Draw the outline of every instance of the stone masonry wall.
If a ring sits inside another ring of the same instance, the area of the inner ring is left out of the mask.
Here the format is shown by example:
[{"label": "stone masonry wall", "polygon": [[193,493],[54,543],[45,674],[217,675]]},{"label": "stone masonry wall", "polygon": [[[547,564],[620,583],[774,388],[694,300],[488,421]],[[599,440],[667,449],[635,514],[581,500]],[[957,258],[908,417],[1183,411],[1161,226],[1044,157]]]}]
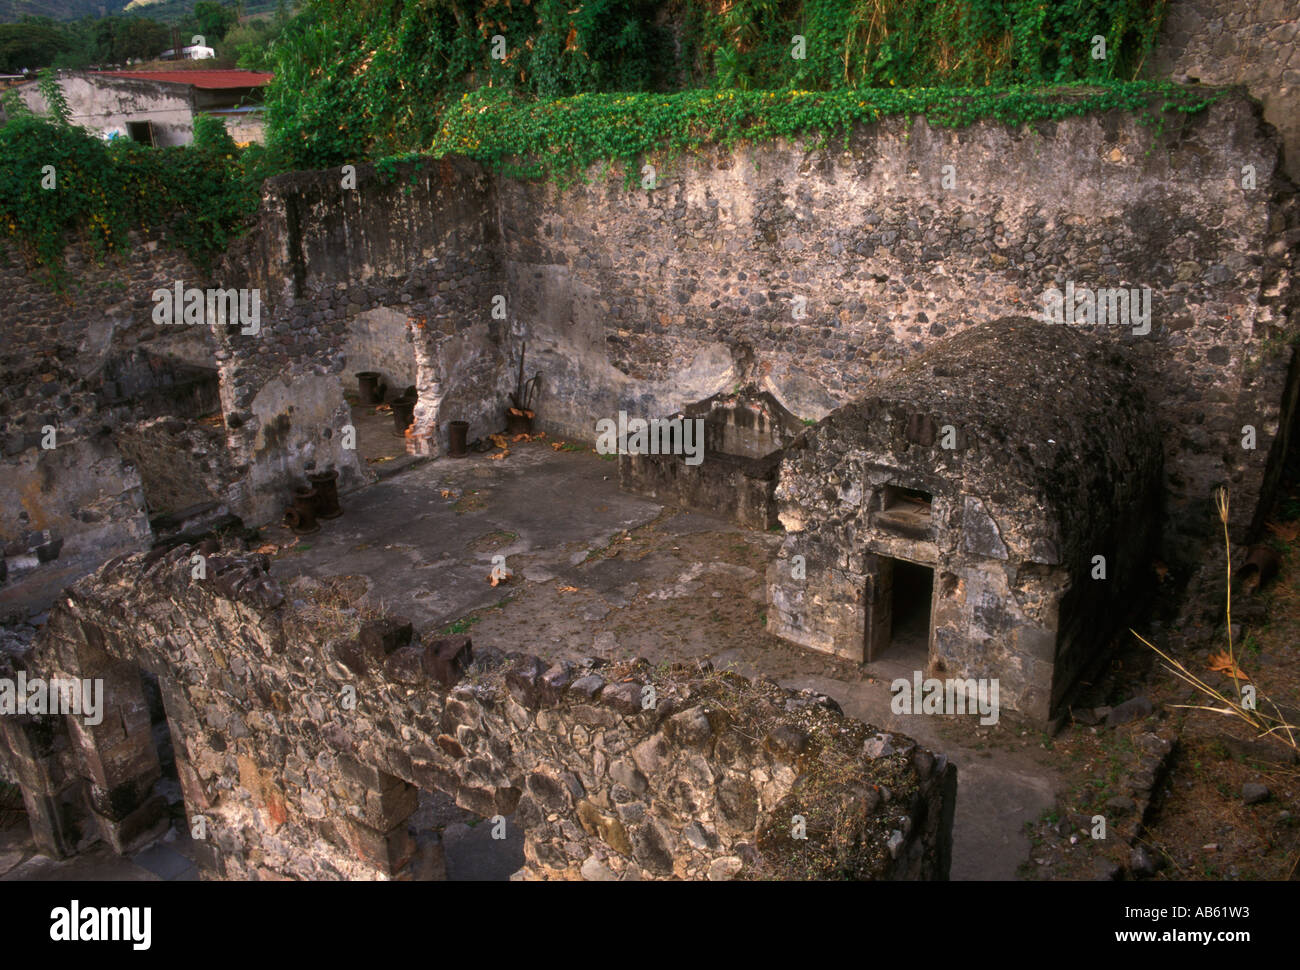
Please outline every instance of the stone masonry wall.
[{"label": "stone masonry wall", "polygon": [[[1291,284],[1292,247],[1300,237],[1293,186],[1278,169],[1279,142],[1249,99],[1231,92],[1201,115],[1167,123],[1162,135],[1120,112],[1017,127],[982,122],[957,131],[894,118],[855,132],[847,147],[776,143],[695,155],[660,167],[655,191],[626,187],[619,173],[570,187],[502,180],[498,187],[503,250],[512,303],[547,382],[538,408],[543,427],[588,437],[598,418],[665,415],[707,395],[753,380],[801,418],[818,418],[862,393],[868,382],[951,334],[998,316],[1041,313],[1044,290],[1065,285],[1150,287],[1153,329],[1145,336],[1118,325],[1097,328],[1130,348],[1142,368],[1166,447],[1165,559],[1187,562],[1202,543],[1214,485],[1231,484],[1238,532],[1246,531],[1262,491],[1271,448],[1280,447],[1295,289]],[[1242,450],[1242,427],[1257,429],[1257,449]],[[1242,188],[1242,166],[1254,166],[1257,188]],[[942,187],[946,166],[951,164],[956,188]]]},{"label": "stone masonry wall", "polygon": [[357,166],[355,189],[341,170],[294,173],[267,182],[257,231],[234,245],[223,266],[224,276],[261,292],[264,305],[262,331],[251,335],[230,327],[220,333],[223,396],[232,450],[247,469],[245,492],[234,504],[255,522],[277,515],[293,485],[307,468],[337,466],[343,490],[370,479],[370,474],[342,444],[341,430],[349,421],[342,391],[355,386],[355,373],[376,364],[368,352],[361,367],[348,360],[347,349],[361,339],[375,345],[379,325],[388,356],[405,344],[419,394],[412,450],[437,453],[447,420],[470,420],[472,436],[497,430],[504,396],[500,346],[503,322],[492,318],[492,296],[504,291],[497,279],[489,182],[474,164],[462,161],[399,164],[388,176],[369,166]]},{"label": "stone masonry wall", "polygon": [[[776,636],[861,663],[888,623],[893,557],[932,566],[934,579],[927,657],[932,675],[961,679],[998,678],[1002,706],[1043,722],[1051,717],[1080,670],[1095,659],[1147,583],[1160,480],[1160,443],[1139,372],[1109,343],[1064,326],[1044,326],[1023,317],[973,327],[920,355],[857,402],[833,412],[786,449],[776,492],[787,537],[768,570],[769,627]],[[923,490],[932,500],[923,523],[890,521],[885,514],[885,490],[893,484]],[[953,448],[944,448],[936,432],[945,426],[954,429]],[[1107,563],[1105,582],[1092,578],[1097,554]]]},{"label": "stone masonry wall", "polygon": [[[427,641],[397,619],[376,617],[338,585],[301,580],[282,590],[258,557],[209,555],[207,580],[191,580],[191,547],[114,561],[73,588],[54,610],[29,662],[34,670],[89,677],[139,663],[158,675],[189,815],[205,818],[204,856],[211,871],[232,878],[403,878],[412,849],[406,826],[420,788],[445,790],[469,811],[524,827],[526,865],[515,878],[946,878],[956,780],[954,767],[903,739],[886,737],[842,715],[830,699],[685,665],[652,669],[644,661],[611,666],[473,651],[466,637]],[[147,822],[148,786],[157,770],[139,744],[140,718],[124,717],[100,733],[69,725],[104,836],[121,845]],[[47,844],[57,844],[60,775],[41,760],[55,745],[26,743],[41,727],[8,720],[11,768],[19,777],[46,811],[32,815]],[[119,679],[107,707],[131,710],[132,690]],[[807,840],[791,838],[796,814],[806,821]]]},{"label": "stone masonry wall", "polygon": [[1300,14],[1292,0],[1256,0],[1247,4],[1236,0],[1173,0],[1168,5],[1162,30],[1147,71],[1151,77],[1171,77],[1179,81],[1195,79],[1206,85],[1242,84],[1262,102],[1264,119],[1278,128],[1286,150],[1287,170],[1293,180],[1300,180]]},{"label": "stone masonry wall", "polygon": [[[856,131],[845,146],[771,143],[661,163],[656,190],[627,189],[620,173],[567,187],[492,178],[468,160],[408,161],[385,172],[359,165],[353,189],[342,171],[295,173],[268,182],[258,227],[236,243],[205,284],[259,289],[263,318],[257,334],[214,326],[231,481],[219,487],[230,509],[255,524],[279,517],[292,485],[311,469],[335,465],[344,491],[371,478],[339,434],[350,418],[343,391],[354,381],[347,343],[383,309],[386,347],[410,346],[420,396],[409,450],[437,453],[447,420],[469,420],[471,438],[499,428],[521,346],[527,342],[527,373],[542,372],[539,425],[570,437],[591,438],[599,418],[661,415],[751,381],[802,418],[818,419],[921,350],[977,322],[1036,310],[1048,287],[1127,285],[1152,289],[1152,332],[1105,327],[1139,359],[1165,444],[1164,560],[1174,564],[1194,562],[1204,546],[1214,486],[1232,487],[1235,542],[1256,529],[1285,441],[1294,300],[1291,261],[1300,233],[1293,184],[1279,171],[1279,140],[1250,99],[1230,92],[1202,115],[1167,120],[1161,133],[1120,112],[1018,127],[985,122],[954,131],[894,118]],[[185,263],[143,246],[111,273],[86,268],[86,285],[101,281],[107,294],[59,311],[22,270],[8,272],[20,297],[14,319],[41,339],[61,325],[92,350],[125,335],[104,318],[148,329],[153,287],[197,278]],[[60,357],[67,371],[35,368],[33,355],[6,363],[6,373],[38,375],[68,397],[84,361],[72,350]],[[41,398],[0,415],[6,448],[32,449]],[[24,526],[6,541],[44,544],[44,531]],[[6,398],[43,391],[28,379],[7,388]],[[132,495],[131,472],[101,474]],[[1256,449],[1241,448],[1243,426],[1256,429]],[[179,344],[204,328],[181,328],[166,337]],[[1242,187],[1242,167],[1254,167],[1256,188]],[[956,187],[943,188],[948,165]]]},{"label": "stone masonry wall", "polygon": [[[0,330],[4,335],[0,358],[0,547],[0,614],[44,608],[62,585],[92,570],[110,556],[147,545],[149,526],[139,471],[118,448],[112,431],[131,409],[109,409],[102,382],[115,363],[138,349],[180,361],[212,364],[212,348],[205,328],[156,326],[151,319],[153,290],[198,278],[192,264],[156,239],[134,234],[121,255],[99,261],[81,244],[70,245],[64,260],[69,282],[62,291],[49,285],[18,248],[7,244],[0,253]],[[56,428],[52,448],[42,448],[46,426]]]}]

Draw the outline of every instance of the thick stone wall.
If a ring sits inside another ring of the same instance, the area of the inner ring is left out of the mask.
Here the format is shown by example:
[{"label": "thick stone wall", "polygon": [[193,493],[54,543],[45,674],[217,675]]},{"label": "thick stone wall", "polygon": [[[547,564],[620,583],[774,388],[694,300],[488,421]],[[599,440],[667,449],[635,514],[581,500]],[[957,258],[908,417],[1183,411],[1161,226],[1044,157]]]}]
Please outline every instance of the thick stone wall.
[{"label": "thick stone wall", "polygon": [[[152,322],[150,294],[157,288],[197,279],[197,272],[185,258],[148,237],[133,235],[122,255],[99,261],[82,245],[71,245],[65,257],[66,289],[53,288],[17,247],[7,245],[0,254],[0,330],[4,337],[0,359],[0,543],[0,613],[43,609],[63,585],[94,569],[108,556],[141,548],[150,534],[141,473],[117,446],[114,428],[143,415],[133,400],[123,400],[113,379],[132,354],[146,351],[160,359],[192,364],[213,364],[211,338],[203,327],[159,327]],[[223,490],[229,481],[216,481],[212,488]],[[51,439],[43,431],[47,426],[56,429]]]},{"label": "thick stone wall", "polygon": [[[58,718],[5,719],[11,768],[43,811],[31,815],[43,844],[68,847],[66,790],[83,785],[104,836],[120,846],[148,824],[156,762],[145,748],[149,718],[139,716],[139,685],[121,672],[138,663],[158,675],[189,815],[203,817],[203,853],[210,872],[232,878],[404,878],[412,851],[407,825],[419,788],[443,790],[467,810],[523,827],[526,864],[515,878],[947,878],[956,769],[903,738],[886,738],[841,714],[832,700],[697,667],[551,662],[532,656],[474,652],[467,639],[422,640],[399,620],[375,616],[338,585],[301,580],[282,590],[258,557],[210,555],[206,580],[192,580],[191,547],[115,561],[71,589],[54,611],[29,661],[32,669],[68,677],[110,677],[104,728],[89,729],[68,718],[76,760],[57,759]],[[791,837],[802,818],[808,838]]]},{"label": "thick stone wall", "polygon": [[1217,85],[1242,84],[1262,102],[1264,119],[1278,128],[1286,149],[1287,169],[1293,180],[1300,180],[1300,17],[1292,0],[1257,0],[1248,4],[1235,0],[1171,0],[1147,73],[1153,77]]},{"label": "thick stone wall", "polygon": [[[1065,285],[1151,288],[1151,333],[1140,336],[1125,326],[1098,327],[1137,356],[1166,447],[1165,559],[1185,562],[1202,543],[1214,485],[1232,485],[1237,530],[1246,531],[1264,486],[1269,456],[1285,427],[1281,410],[1291,352],[1291,248],[1299,236],[1293,187],[1278,169],[1279,142],[1248,98],[1229,93],[1209,110],[1159,133],[1120,112],[1018,127],[983,122],[955,131],[892,118],[823,148],[777,143],[695,155],[659,169],[656,191],[626,187],[619,174],[570,187],[502,180],[498,187],[503,252],[514,306],[547,381],[538,414],[544,425],[577,436],[622,409],[645,418],[670,414],[688,403],[751,379],[802,418],[819,418],[926,347],[977,323],[1003,316],[1041,312],[1044,291]],[[1242,450],[1242,427],[1256,428],[1257,449]],[[1242,167],[1253,166],[1257,188],[1243,188]]]},{"label": "thick stone wall", "polygon": [[342,170],[296,173],[267,182],[257,231],[235,245],[224,264],[224,276],[263,294],[262,331],[251,335],[230,327],[220,332],[223,397],[232,450],[247,470],[244,492],[234,504],[256,522],[277,515],[292,485],[307,468],[336,466],[343,490],[372,478],[343,445],[342,430],[349,422],[343,389],[355,387],[355,372],[392,367],[392,378],[412,376],[419,393],[411,450],[438,454],[448,420],[469,420],[473,437],[500,428],[506,369],[501,364],[504,320],[492,318],[492,296],[505,293],[497,277],[490,184],[478,167],[463,161],[404,163],[385,176],[372,166],[357,166],[354,180]]},{"label": "thick stone wall", "polygon": [[[1037,310],[1048,287],[1124,285],[1152,290],[1151,333],[1101,327],[1137,357],[1165,444],[1164,560],[1186,565],[1203,551],[1214,486],[1232,487],[1235,541],[1256,531],[1285,440],[1293,309],[1292,258],[1300,231],[1293,187],[1279,169],[1279,140],[1251,100],[1232,92],[1202,115],[1167,120],[1160,132],[1121,112],[1018,127],[988,122],[954,131],[894,118],[855,132],[846,146],[774,143],[702,153],[661,166],[655,191],[628,188],[619,173],[568,186],[493,179],[467,160],[408,162],[379,171],[298,173],[269,181],[257,228],[233,247],[206,285],[258,289],[263,316],[256,334],[213,325],[230,478],[217,486],[231,510],[258,524],[279,517],[292,487],[309,470],[334,465],[344,491],[372,479],[343,438],[359,340],[396,362],[409,346],[419,395],[409,450],[437,454],[447,420],[469,420],[471,439],[500,428],[521,347],[527,342],[526,372],[541,371],[540,428],[589,440],[600,417],[663,415],[751,382],[805,420],[820,418],[922,350],[978,322]],[[103,319],[149,330],[152,289],[196,277],[184,263],[140,247],[111,273],[85,267],[86,285],[102,282],[112,296],[57,310],[21,270],[9,273],[20,296],[16,317],[40,339],[53,328],[71,329],[61,346],[95,349],[123,336]],[[31,449],[43,398],[25,399],[3,416],[6,448]],[[65,395],[86,351],[65,352],[69,372],[40,370]],[[30,549],[43,532],[26,526],[6,539]],[[36,372],[30,355],[5,366],[19,377]],[[125,471],[103,477],[129,495],[135,483]],[[35,383],[22,378],[5,395],[28,395]],[[1240,447],[1246,424],[1255,430],[1255,449]],[[1246,166],[1254,171],[1255,188],[1242,186]]]},{"label": "thick stone wall", "polygon": [[[1095,660],[1149,581],[1151,539],[1159,518],[1160,442],[1137,369],[1111,344],[1066,326],[1047,326],[1026,318],[1008,318],[971,328],[910,361],[903,369],[876,383],[864,398],[831,413],[786,450],[776,492],[787,537],[768,571],[769,629],[784,639],[861,662],[889,649],[894,559],[932,567],[934,592],[927,610],[926,676],[998,680],[1001,705],[1044,723],[1053,715],[1081,669]],[[900,514],[889,493],[900,486],[928,495],[923,516]]]}]

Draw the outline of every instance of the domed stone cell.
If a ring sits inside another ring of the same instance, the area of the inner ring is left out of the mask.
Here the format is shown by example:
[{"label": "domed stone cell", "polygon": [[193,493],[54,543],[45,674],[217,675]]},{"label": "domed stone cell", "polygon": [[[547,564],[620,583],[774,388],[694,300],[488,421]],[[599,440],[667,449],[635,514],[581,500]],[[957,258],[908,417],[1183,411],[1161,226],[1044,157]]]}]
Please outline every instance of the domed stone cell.
[{"label": "domed stone cell", "polygon": [[1163,457],[1159,432],[1138,370],[1121,347],[1085,330],[1026,318],[1004,318],[968,329],[931,347],[894,373],[876,380],[862,398],[834,411],[785,449],[775,495],[787,536],[768,574],[769,629],[794,644],[866,663],[905,652],[919,671],[961,679],[998,679],[1003,706],[1046,722],[1138,598],[1158,527]]}]

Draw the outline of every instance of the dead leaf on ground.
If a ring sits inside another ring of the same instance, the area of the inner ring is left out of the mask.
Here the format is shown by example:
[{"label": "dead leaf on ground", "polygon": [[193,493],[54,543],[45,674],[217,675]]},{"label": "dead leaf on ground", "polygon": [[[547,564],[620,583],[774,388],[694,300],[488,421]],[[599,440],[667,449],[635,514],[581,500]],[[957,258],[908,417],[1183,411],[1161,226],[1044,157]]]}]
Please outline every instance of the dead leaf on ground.
[{"label": "dead leaf on ground", "polygon": [[488,460],[499,460],[503,459],[509,455],[509,450],[507,449],[488,456]]},{"label": "dead leaf on ground", "polygon": [[525,433],[521,433],[515,435],[510,439],[511,443],[517,443],[522,441],[526,442],[531,440],[531,436]]},{"label": "dead leaf on ground", "polygon": [[441,489],[440,493],[442,498],[447,499],[453,497],[454,493],[451,489]]},{"label": "dead leaf on ground", "polygon": [[564,442],[557,442],[553,441],[549,444],[554,450],[559,451],[563,446]]},{"label": "dead leaf on ground", "polygon": [[579,591],[577,587],[571,586],[558,586],[558,591],[562,593],[575,592]]},{"label": "dead leaf on ground", "polygon": [[274,544],[267,543],[261,546],[256,549],[256,552],[260,554],[265,554],[272,555],[278,552],[280,547]]},{"label": "dead leaf on ground", "polygon": [[1240,667],[1235,665],[1232,659],[1226,651],[1222,651],[1209,656],[1209,670],[1225,673],[1229,676],[1234,676],[1234,669],[1236,679],[1251,680],[1250,676],[1243,671]]}]

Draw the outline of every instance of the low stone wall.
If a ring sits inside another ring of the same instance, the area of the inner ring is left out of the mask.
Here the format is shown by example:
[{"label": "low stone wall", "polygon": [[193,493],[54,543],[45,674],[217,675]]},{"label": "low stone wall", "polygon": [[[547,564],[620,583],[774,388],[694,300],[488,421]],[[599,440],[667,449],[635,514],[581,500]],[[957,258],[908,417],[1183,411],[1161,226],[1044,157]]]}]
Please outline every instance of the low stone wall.
[{"label": "low stone wall", "polygon": [[[70,677],[109,677],[102,724],[86,728],[78,718],[1,718],[11,769],[23,782],[41,844],[68,852],[78,839],[65,831],[74,788],[84,787],[102,836],[123,847],[162,810],[149,802],[156,773],[138,684],[124,673],[138,664],[158,675],[188,813],[206,837],[200,842],[208,871],[230,878],[407,878],[414,848],[407,826],[421,788],[446,791],[466,810],[523,827],[526,863],[515,879],[793,878],[946,879],[957,777],[946,759],[845,717],[831,699],[700,667],[558,662],[473,648],[467,638],[421,639],[400,619],[378,616],[355,599],[347,581],[297,580],[281,589],[260,557],[208,555],[205,580],[193,579],[193,546],[112,561],[66,593],[27,662],[35,670]],[[59,762],[52,752],[65,729],[77,757]]]}]

